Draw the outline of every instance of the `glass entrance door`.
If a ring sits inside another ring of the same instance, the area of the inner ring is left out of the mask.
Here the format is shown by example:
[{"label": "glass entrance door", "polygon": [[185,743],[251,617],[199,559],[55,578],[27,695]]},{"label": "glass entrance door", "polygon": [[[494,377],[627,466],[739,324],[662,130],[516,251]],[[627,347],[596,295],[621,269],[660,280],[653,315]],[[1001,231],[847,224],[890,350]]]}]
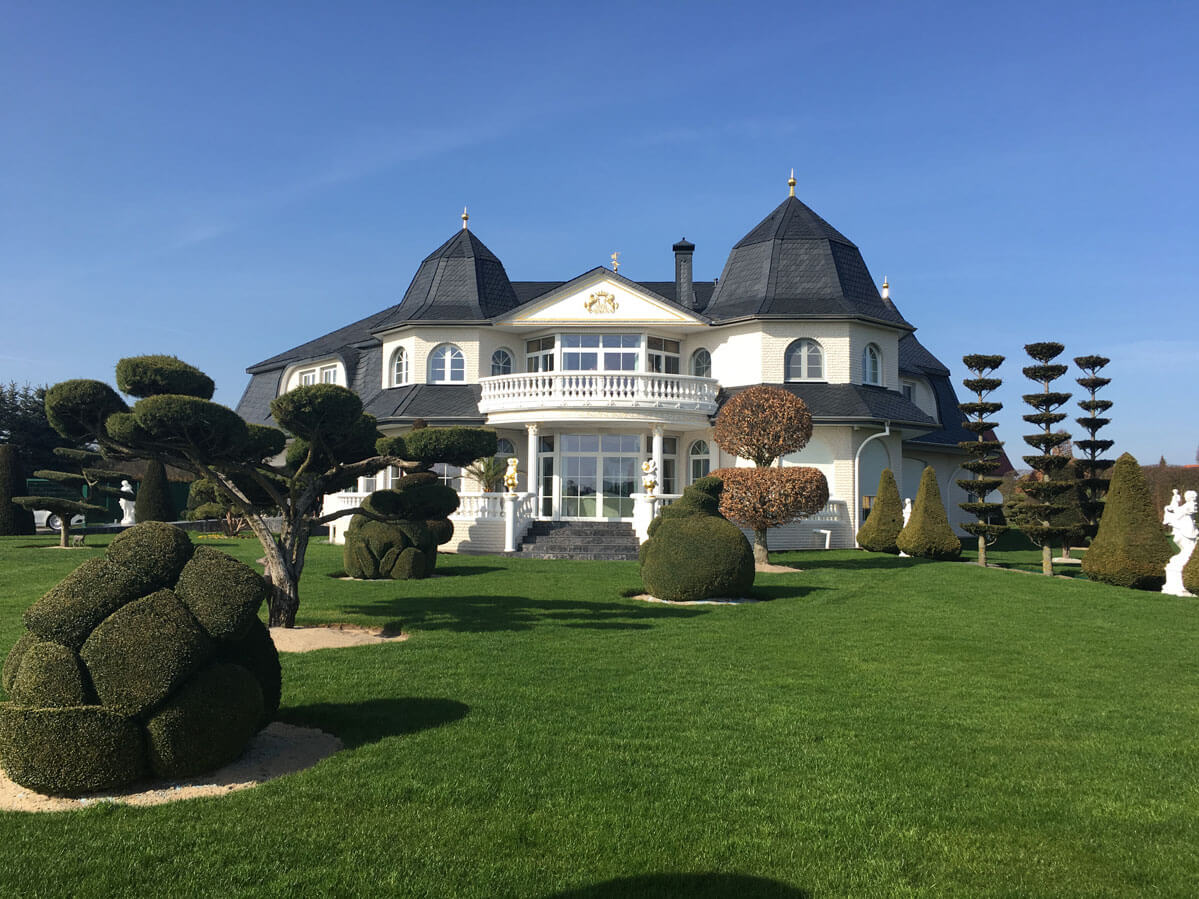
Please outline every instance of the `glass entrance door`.
[{"label": "glass entrance door", "polygon": [[633,513],[633,494],[637,488],[642,448],[642,436],[635,434],[566,434],[561,436],[561,468],[562,472],[561,517],[606,520],[631,518]]}]

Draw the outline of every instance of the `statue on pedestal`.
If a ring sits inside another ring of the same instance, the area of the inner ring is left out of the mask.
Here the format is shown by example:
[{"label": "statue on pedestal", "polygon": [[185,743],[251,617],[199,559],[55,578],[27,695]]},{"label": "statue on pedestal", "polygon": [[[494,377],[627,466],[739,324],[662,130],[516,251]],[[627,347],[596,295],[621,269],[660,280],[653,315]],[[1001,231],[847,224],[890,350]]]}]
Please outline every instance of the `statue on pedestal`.
[{"label": "statue on pedestal", "polygon": [[651,458],[645,461],[641,466],[643,473],[642,484],[644,493],[649,496],[653,495],[657,486],[657,463]]},{"label": "statue on pedestal", "polygon": [[1195,490],[1188,490],[1182,497],[1175,488],[1170,504],[1165,507],[1163,521],[1165,525],[1171,528],[1171,536],[1180,551],[1169,560],[1165,568],[1166,580],[1161,592],[1179,596],[1193,596],[1183,585],[1182,573],[1199,539],[1199,528],[1194,520],[1197,509],[1197,494]]},{"label": "statue on pedestal", "polygon": [[517,472],[518,461],[516,457],[509,457],[507,460],[507,469],[504,475],[503,480],[509,494],[515,494],[518,484],[518,470]]},{"label": "statue on pedestal", "polygon": [[[910,497],[905,498],[902,512],[903,524],[905,528],[912,514],[912,499]],[[910,557],[907,553],[900,551],[899,554],[900,557]]]},{"label": "statue on pedestal", "polygon": [[131,525],[135,523],[135,511],[134,490],[130,481],[126,479],[121,482],[121,497],[119,500],[119,504],[122,514],[122,519],[119,524],[126,525]]}]

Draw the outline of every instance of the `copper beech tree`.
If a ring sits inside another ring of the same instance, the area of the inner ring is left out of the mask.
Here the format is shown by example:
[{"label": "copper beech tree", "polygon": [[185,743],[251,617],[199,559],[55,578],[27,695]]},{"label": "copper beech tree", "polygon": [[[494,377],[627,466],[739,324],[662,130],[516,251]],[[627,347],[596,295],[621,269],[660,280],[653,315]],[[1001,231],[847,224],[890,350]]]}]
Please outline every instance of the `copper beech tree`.
[{"label": "copper beech tree", "polygon": [[767,530],[820,511],[828,501],[828,485],[824,476],[818,469],[802,467],[770,468],[779,457],[805,447],[812,436],[812,418],[805,402],[781,387],[753,386],[733,396],[722,406],[715,423],[715,443],[726,452],[754,462],[756,468],[723,468],[712,473],[724,482],[719,511],[726,517],[754,531],[754,562],[765,564],[768,560]]}]

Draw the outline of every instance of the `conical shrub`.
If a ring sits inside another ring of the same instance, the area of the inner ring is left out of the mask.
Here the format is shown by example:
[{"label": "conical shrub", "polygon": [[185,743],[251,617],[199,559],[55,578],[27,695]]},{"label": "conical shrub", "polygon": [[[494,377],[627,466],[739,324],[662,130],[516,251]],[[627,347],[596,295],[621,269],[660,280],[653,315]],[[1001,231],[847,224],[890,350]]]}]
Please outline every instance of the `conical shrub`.
[{"label": "conical shrub", "polygon": [[899,549],[911,556],[942,560],[954,560],[960,557],[961,542],[951,529],[932,467],[925,467],[908,524],[901,531],[896,542]]},{"label": "conical shrub", "polygon": [[1082,569],[1088,578],[1115,585],[1147,590],[1160,590],[1165,581],[1164,567],[1175,551],[1160,522],[1151,500],[1146,480],[1140,466],[1131,454],[1125,453],[1117,461],[1113,469],[1104,509],[1097,532],[1082,561]]},{"label": "conical shrub", "polygon": [[145,473],[137,491],[135,503],[135,519],[137,523],[152,521],[170,522],[175,520],[175,512],[171,498],[165,467],[161,461],[151,460],[146,463]]},{"label": "conical shrub", "polygon": [[10,501],[15,494],[25,495],[24,483],[17,487],[16,482],[18,463],[13,446],[5,444],[0,446],[0,536],[10,536],[18,534],[17,525],[17,517],[18,507]]},{"label": "conical shrub", "polygon": [[856,538],[860,547],[869,551],[898,554],[897,538],[904,527],[901,502],[894,475],[890,469],[884,469],[881,474],[876,496],[868,518],[858,531]]}]

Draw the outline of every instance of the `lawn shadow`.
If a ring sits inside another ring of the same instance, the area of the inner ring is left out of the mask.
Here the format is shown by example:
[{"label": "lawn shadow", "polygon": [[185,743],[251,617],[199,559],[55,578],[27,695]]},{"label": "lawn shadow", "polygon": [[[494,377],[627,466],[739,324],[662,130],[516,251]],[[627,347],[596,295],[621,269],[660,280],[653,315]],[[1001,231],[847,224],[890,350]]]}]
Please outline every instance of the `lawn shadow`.
[{"label": "lawn shadow", "polygon": [[931,560],[911,557],[903,557],[874,553],[862,553],[860,558],[839,559],[815,558],[803,561],[802,569],[806,571],[823,569],[828,570],[864,571],[874,570],[905,569],[929,563]]},{"label": "lawn shadow", "polygon": [[716,873],[685,874],[684,873],[640,875],[618,878],[597,884],[583,886],[552,894],[546,899],[617,899],[623,897],[735,897],[739,899],[810,899],[812,893],[778,881],[749,875]]},{"label": "lawn shadow", "polygon": [[765,584],[755,583],[748,595],[751,598],[763,601],[771,601],[781,599],[788,599],[803,598],[816,591],[826,591],[831,588],[806,585],[784,584]]},{"label": "lawn shadow", "polygon": [[340,610],[348,614],[387,619],[385,627],[405,630],[472,632],[521,631],[547,624],[571,627],[622,630],[647,629],[657,620],[688,618],[706,614],[709,610],[692,607],[683,608],[636,602],[598,602],[579,600],[533,600],[525,596],[491,595],[466,597],[390,597],[363,604],[342,606]]},{"label": "lawn shadow", "polygon": [[401,698],[374,699],[353,703],[319,703],[281,709],[278,718],[286,723],[303,726],[315,726],[340,738],[347,747],[351,748],[375,742],[384,738],[414,733],[448,724],[461,719],[469,713],[469,706],[451,699],[406,697]]}]

